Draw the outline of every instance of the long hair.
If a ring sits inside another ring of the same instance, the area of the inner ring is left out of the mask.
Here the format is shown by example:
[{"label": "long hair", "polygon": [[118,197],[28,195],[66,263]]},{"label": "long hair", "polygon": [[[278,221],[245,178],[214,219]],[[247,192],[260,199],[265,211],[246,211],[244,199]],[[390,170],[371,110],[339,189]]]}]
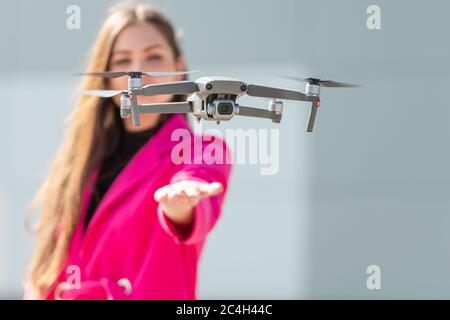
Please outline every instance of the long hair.
[{"label": "long hair", "polygon": [[[32,200],[29,211],[29,217],[40,207],[41,213],[33,231],[36,237],[36,243],[29,266],[27,283],[36,297],[42,298],[60,274],[64,265],[72,236],[79,221],[81,212],[82,194],[92,170],[101,163],[111,149],[119,142],[119,129],[121,118],[116,116],[118,109],[111,100],[90,96],[80,96],[73,111],[68,117],[64,140],[51,166],[47,177]],[[140,22],[148,22],[155,26],[165,38],[173,51],[175,58],[179,58],[182,54],[174,28],[168,19],[157,9],[150,5],[130,2],[116,4],[109,9],[105,20],[101,27],[93,45],[86,72],[98,72],[107,70],[114,41],[121,30],[132,24]],[[106,81],[99,77],[85,77],[82,81],[80,89],[86,90],[106,88]],[[174,101],[181,101],[185,96],[174,96]]]}]

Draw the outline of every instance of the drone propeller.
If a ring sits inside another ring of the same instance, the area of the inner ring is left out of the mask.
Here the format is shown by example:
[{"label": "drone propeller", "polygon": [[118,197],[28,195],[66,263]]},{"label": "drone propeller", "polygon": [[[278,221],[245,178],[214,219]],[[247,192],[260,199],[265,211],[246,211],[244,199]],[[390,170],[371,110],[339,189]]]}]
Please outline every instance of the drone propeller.
[{"label": "drone propeller", "polygon": [[323,80],[315,78],[304,78],[292,76],[281,76],[284,78],[297,81],[307,82],[311,84],[314,84],[319,85],[323,87],[332,87],[336,88],[341,87],[339,88],[350,87],[361,87],[361,85],[346,83],[329,80]]},{"label": "drone propeller", "polygon": [[115,71],[98,72],[80,73],[74,75],[79,76],[84,76],[82,75],[92,76],[99,76],[105,78],[116,78],[125,76],[136,77],[140,77],[143,75],[154,77],[161,77],[181,75],[185,75],[197,72],[199,71],[194,70],[196,71],[191,71],[169,72],[155,72],[133,71]]},{"label": "drone propeller", "polygon": [[126,91],[120,90],[83,90],[79,92],[83,95],[98,96],[98,97],[109,98],[125,92]]},{"label": "drone propeller", "polygon": [[301,92],[297,91],[282,89],[271,87],[262,86],[258,85],[248,84],[246,93],[250,96],[278,99],[294,100],[307,101],[311,101],[310,97]]},{"label": "drone propeller", "polygon": [[[149,96],[154,95],[177,94],[190,94],[195,92],[199,90],[197,83],[190,81],[179,81],[177,82],[173,82],[157,84],[150,84],[145,86],[140,89],[136,89],[134,90],[136,94]],[[80,92],[82,94],[107,98],[112,97],[128,91],[125,90],[84,90]]]}]

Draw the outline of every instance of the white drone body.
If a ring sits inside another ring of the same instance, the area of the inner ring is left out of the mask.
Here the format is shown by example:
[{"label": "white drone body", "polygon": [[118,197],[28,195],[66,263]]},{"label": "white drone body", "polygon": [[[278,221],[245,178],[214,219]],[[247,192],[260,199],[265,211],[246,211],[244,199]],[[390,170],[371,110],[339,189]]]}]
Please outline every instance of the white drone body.
[{"label": "white drone body", "polygon": [[[283,99],[311,102],[311,109],[307,131],[312,132],[317,111],[320,104],[320,85],[331,87],[348,87],[353,85],[311,78],[303,79],[294,78],[294,80],[301,80],[307,82],[305,93],[297,91],[245,83],[237,79],[216,76],[202,77],[194,81],[180,81],[142,86],[142,75],[153,76],[164,76],[178,74],[185,74],[190,72],[137,72],[103,72],[86,74],[107,77],[118,77],[126,75],[130,77],[128,83],[128,90],[90,90],[85,93],[106,98],[121,94],[120,102],[121,117],[126,118],[131,116],[133,125],[140,126],[140,113],[191,113],[199,120],[203,119],[216,122],[227,121],[238,115],[240,116],[255,117],[271,119],[274,123],[280,123],[283,109]],[[138,105],[137,96],[168,95],[187,95],[186,101],[155,104]],[[257,108],[239,105],[236,100],[245,95],[270,99],[267,109]]]}]

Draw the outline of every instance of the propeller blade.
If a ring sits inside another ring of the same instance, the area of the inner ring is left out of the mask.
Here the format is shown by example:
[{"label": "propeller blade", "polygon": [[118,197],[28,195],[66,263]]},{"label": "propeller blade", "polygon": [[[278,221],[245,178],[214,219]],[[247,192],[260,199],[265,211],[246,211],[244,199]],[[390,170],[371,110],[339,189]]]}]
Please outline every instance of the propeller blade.
[{"label": "propeller blade", "polygon": [[162,72],[157,72],[135,71],[111,71],[99,72],[79,73],[74,75],[79,76],[99,76],[105,78],[115,78],[125,76],[130,76],[134,74],[141,75],[145,75],[155,77],[161,77],[181,75],[185,75],[197,72],[199,71],[195,70],[194,71],[190,71]]},{"label": "propeller blade", "polygon": [[180,81],[176,82],[172,82],[159,84],[152,84],[144,86],[142,89],[135,91],[144,95],[149,95],[172,94],[190,94],[198,91],[199,89],[197,83],[190,81]]},{"label": "propeller blade", "polygon": [[85,95],[96,96],[106,98],[112,97],[122,93],[124,91],[120,90],[84,90],[80,92],[80,94]]},{"label": "propeller blade", "polygon": [[336,88],[340,87],[344,88],[345,87],[363,87],[360,85],[347,83],[339,82],[328,80],[325,80],[321,81],[321,86],[324,87],[329,87],[331,88],[336,87]]},{"label": "propeller blade", "polygon": [[171,76],[182,75],[186,75],[198,72],[198,70],[192,70],[194,71],[189,71],[171,72],[143,72],[141,73],[148,76],[159,77]]},{"label": "propeller blade", "polygon": [[105,78],[115,78],[124,76],[128,75],[128,72],[122,71],[118,71],[120,72],[98,72],[80,73],[74,75],[79,76],[97,76]]},{"label": "propeller blade", "polygon": [[267,98],[281,99],[292,100],[307,101],[311,101],[311,98],[304,94],[298,91],[296,91],[271,87],[249,84],[247,87],[247,95],[251,96]]},{"label": "propeller blade", "polygon": [[297,81],[302,82],[309,80],[307,79],[309,78],[305,78],[294,76],[285,76],[281,75],[283,76],[277,76],[281,78]]},{"label": "propeller blade", "polygon": [[322,80],[315,78],[305,78],[293,76],[280,76],[283,78],[296,81],[304,82],[308,82],[312,81],[319,82],[322,87],[329,87],[331,88],[336,87],[334,88],[341,87],[341,88],[348,87],[363,87],[360,85],[347,83],[334,81],[330,80]]}]

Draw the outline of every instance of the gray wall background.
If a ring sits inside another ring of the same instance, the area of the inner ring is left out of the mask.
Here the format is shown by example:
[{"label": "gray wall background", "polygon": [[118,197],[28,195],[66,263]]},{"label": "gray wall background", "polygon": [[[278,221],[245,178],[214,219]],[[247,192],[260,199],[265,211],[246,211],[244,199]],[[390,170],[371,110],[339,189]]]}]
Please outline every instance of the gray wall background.
[{"label": "gray wall background", "polygon": [[[207,243],[200,267],[199,298],[450,298],[450,227],[448,191],[450,153],[448,148],[450,116],[447,103],[450,47],[447,40],[449,3],[442,1],[368,1],[364,0],[326,1],[239,1],[238,0],[156,1],[185,33],[183,44],[191,69],[201,69],[201,75],[217,74],[237,77],[245,81],[301,89],[302,84],[276,78],[276,74],[315,76],[365,84],[364,88],[352,90],[324,90],[314,134],[305,133],[308,109],[306,104],[286,102],[283,121],[279,127],[263,120],[236,118],[220,128],[280,128],[280,172],[273,176],[261,176],[257,165],[236,165],[223,215]],[[43,178],[62,138],[62,122],[72,108],[71,96],[78,81],[71,74],[81,70],[106,9],[113,1],[12,1],[0,0],[0,95],[3,102],[2,110],[0,176],[0,298],[21,297],[20,278],[31,248],[31,237],[22,227],[25,209]],[[371,3],[381,6],[382,30],[369,31],[366,26],[366,9]],[[379,265],[382,272],[382,290],[368,290],[366,268],[373,264]],[[66,9],[71,3],[81,7],[81,30],[68,30]],[[245,98],[245,102],[257,105],[257,100]]]}]

